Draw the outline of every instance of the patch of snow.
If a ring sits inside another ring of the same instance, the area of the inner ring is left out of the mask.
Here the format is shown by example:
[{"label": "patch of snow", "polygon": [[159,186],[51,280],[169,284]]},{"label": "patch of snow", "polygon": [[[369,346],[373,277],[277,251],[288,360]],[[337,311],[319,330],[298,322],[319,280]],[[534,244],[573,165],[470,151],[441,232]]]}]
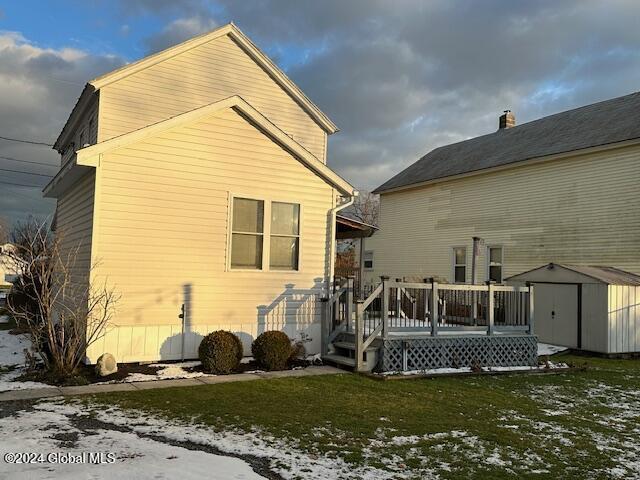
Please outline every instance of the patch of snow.
[{"label": "patch of snow", "polygon": [[32,389],[39,388],[46,388],[51,386],[46,384],[37,382],[19,382],[14,380],[26,371],[24,349],[31,349],[31,342],[27,335],[13,335],[6,331],[0,331],[0,391]]},{"label": "patch of snow", "polygon": [[538,356],[546,356],[553,355],[560,352],[568,350],[567,347],[543,343],[538,343]]},{"label": "patch of snow", "polygon": [[[419,370],[414,370],[399,372],[384,372],[380,374],[384,376],[403,375],[403,376],[420,375],[446,375],[464,373],[470,373],[474,371],[469,367],[461,367],[457,368],[442,368]],[[569,368],[567,364],[563,363],[558,363],[548,362],[548,365],[540,366],[512,366],[482,367],[480,372],[507,372],[548,370],[563,369]]]},{"label": "patch of snow", "polygon": [[[69,415],[84,413],[77,407],[70,407],[60,403],[37,405],[35,410],[20,412],[15,416],[7,416],[0,419],[0,431],[4,432],[0,439],[0,451],[5,452],[32,452],[45,454],[69,455],[78,456],[95,452],[114,455],[114,463],[108,463],[110,457],[102,457],[103,463],[40,463],[24,464],[0,463],[0,478],[10,478],[16,480],[39,478],[81,480],[87,479],[136,478],[142,479],[175,478],[191,479],[202,478],[218,480],[256,480],[264,478],[253,471],[250,465],[241,459],[173,446],[159,441],[139,437],[136,433],[99,429],[88,432],[76,428],[70,420]],[[62,434],[66,440],[58,439]]]},{"label": "patch of snow", "polygon": [[18,365],[24,365],[25,361],[24,350],[31,347],[30,339],[25,335],[15,335],[8,333],[10,332],[5,330],[0,332],[0,366],[8,367]]},{"label": "patch of snow", "polygon": [[[355,466],[341,459],[306,454],[292,445],[264,433],[257,428],[247,433],[238,430],[230,431],[217,431],[205,425],[163,419],[151,416],[144,412],[124,411],[116,407],[90,410],[78,402],[70,405],[76,410],[75,415],[95,415],[97,419],[111,424],[132,429],[135,433],[152,435],[172,441],[187,442],[213,447],[223,452],[239,455],[251,455],[268,459],[271,469],[287,479],[332,480],[336,478],[391,479],[413,477],[410,472],[401,475],[396,471],[386,471],[370,466]],[[149,478],[153,476],[147,472],[158,473],[160,466],[154,463],[156,459],[162,461],[162,454],[156,457],[150,456],[139,463],[141,478]],[[211,478],[213,469],[222,476],[212,478],[241,478],[224,475],[224,470],[215,468],[217,460],[211,460],[207,472],[202,474],[202,478]],[[59,403],[47,402],[39,404],[39,409],[57,414]],[[184,478],[200,478],[196,475],[190,476],[187,471],[177,470],[165,474],[167,478],[179,477]],[[92,442],[88,450],[110,450]],[[128,452],[130,446],[128,441],[122,441],[119,445]],[[189,468],[188,458],[175,464]],[[433,474],[425,471],[421,478],[438,478]],[[123,476],[128,479],[135,475],[128,472]],[[118,476],[109,470],[110,478]],[[142,469],[143,465],[148,466],[148,471]],[[165,445],[156,441],[153,445]],[[143,450],[143,456],[151,453]],[[202,461],[193,466],[202,465]],[[261,478],[248,476],[246,478]]]},{"label": "patch of snow", "polygon": [[9,316],[4,315],[0,315],[0,323],[9,323],[10,318],[9,317]]}]

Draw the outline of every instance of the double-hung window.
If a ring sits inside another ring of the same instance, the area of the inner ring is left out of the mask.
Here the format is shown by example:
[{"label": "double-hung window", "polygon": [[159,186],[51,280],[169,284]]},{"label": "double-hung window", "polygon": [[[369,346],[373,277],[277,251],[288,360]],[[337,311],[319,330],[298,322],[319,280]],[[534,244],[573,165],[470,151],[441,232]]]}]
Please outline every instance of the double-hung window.
[{"label": "double-hung window", "polygon": [[298,270],[299,246],[299,230],[300,208],[299,204],[278,202],[271,202],[270,254],[270,270]]},{"label": "double-hung window", "polygon": [[239,269],[250,269],[261,270],[263,265],[264,221],[264,201],[244,198],[234,198],[233,202],[233,206],[231,258],[231,267]]},{"label": "double-hung window", "polygon": [[374,266],[373,260],[374,258],[374,252],[372,251],[365,251],[364,253],[363,264],[364,270],[370,271],[373,270]]},{"label": "double-hung window", "polygon": [[466,283],[466,247],[453,247],[453,267],[454,283]]},{"label": "double-hung window", "polygon": [[237,269],[295,271],[299,269],[300,244],[300,204],[233,197],[233,215],[231,229],[231,260],[230,265],[231,269]]},{"label": "double-hung window", "polygon": [[503,279],[503,251],[502,247],[488,247],[487,251],[488,269],[488,279],[497,283],[502,283]]}]

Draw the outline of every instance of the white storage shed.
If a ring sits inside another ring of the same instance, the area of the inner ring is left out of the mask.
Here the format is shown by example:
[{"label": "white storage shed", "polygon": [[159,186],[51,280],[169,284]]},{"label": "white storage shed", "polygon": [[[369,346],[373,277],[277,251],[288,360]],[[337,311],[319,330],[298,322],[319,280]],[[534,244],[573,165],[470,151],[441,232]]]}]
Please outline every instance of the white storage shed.
[{"label": "white storage shed", "polygon": [[615,354],[640,352],[640,276],[613,267],[601,266],[582,266],[551,263],[506,279],[508,284],[521,285],[529,282],[534,285],[534,332],[538,337],[540,342],[566,346],[572,348],[608,354]]}]

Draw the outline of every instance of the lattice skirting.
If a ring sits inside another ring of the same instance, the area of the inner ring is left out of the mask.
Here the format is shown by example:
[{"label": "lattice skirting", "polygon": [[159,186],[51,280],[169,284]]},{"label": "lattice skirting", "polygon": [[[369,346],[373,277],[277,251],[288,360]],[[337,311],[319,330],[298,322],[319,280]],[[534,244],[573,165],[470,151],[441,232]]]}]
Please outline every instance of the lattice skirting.
[{"label": "lattice skirting", "polygon": [[498,336],[470,336],[430,337],[411,339],[388,339],[383,341],[381,364],[382,370],[386,372],[421,370],[440,368],[450,368],[480,366],[537,366],[537,337],[533,335],[500,335]]}]

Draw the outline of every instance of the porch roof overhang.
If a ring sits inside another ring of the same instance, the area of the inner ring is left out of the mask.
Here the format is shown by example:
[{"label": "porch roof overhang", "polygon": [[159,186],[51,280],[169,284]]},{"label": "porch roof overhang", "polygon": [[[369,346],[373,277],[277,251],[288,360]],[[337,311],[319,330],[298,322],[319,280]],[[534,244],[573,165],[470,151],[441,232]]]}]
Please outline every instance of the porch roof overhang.
[{"label": "porch roof overhang", "polygon": [[336,215],[336,239],[340,240],[356,238],[364,238],[372,236],[378,229],[378,227],[341,215]]}]

